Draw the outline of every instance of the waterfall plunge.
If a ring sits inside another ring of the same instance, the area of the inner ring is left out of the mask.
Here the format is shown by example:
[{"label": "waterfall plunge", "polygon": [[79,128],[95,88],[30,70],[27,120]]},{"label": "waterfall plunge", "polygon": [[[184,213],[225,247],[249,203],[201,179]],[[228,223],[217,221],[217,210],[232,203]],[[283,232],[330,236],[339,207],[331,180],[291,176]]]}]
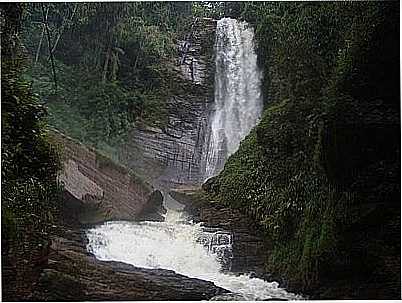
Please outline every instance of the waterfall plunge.
[{"label": "waterfall plunge", "polygon": [[260,89],[262,74],[257,65],[257,56],[254,50],[254,31],[246,22],[240,22],[234,19],[225,18],[218,21],[217,25],[216,40],[215,103],[215,108],[211,120],[211,127],[209,140],[207,140],[208,147],[205,162],[205,177],[208,178],[217,174],[222,170],[226,159],[239,148],[239,144],[257,123],[262,111],[262,98]]}]

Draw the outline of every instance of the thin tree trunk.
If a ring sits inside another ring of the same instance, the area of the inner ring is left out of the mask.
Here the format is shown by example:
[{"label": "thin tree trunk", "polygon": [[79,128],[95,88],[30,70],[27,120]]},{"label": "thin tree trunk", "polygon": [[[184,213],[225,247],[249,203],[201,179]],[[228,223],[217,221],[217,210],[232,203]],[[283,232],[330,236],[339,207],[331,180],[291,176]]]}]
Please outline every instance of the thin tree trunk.
[{"label": "thin tree trunk", "polygon": [[107,53],[103,70],[102,78],[102,82],[103,84],[106,83],[108,67],[110,59],[111,53],[111,43],[109,43]]},{"label": "thin tree trunk", "polygon": [[44,3],[41,4],[44,24],[46,30],[48,43],[48,48],[50,55],[51,62],[53,74],[54,81],[55,87],[55,91],[57,94],[57,80],[54,62],[53,54],[51,50],[52,49],[51,45],[51,41],[49,29],[47,19],[47,15],[45,15]]},{"label": "thin tree trunk", "polygon": [[41,36],[37,50],[35,58],[35,60],[34,64],[35,66],[38,61],[41,48],[44,35],[45,29],[44,25],[42,23],[42,31]]},{"label": "thin tree trunk", "polygon": [[[59,35],[57,37],[52,49],[52,53],[54,53],[58,44],[59,41],[64,31],[65,27],[65,26],[67,22],[63,22],[63,23],[60,30]],[[71,17],[70,22],[72,21],[76,12],[78,5],[77,3],[74,8],[74,10]]]},{"label": "thin tree trunk", "polygon": [[114,81],[117,79],[117,74],[119,62],[118,54],[116,51],[112,53],[112,67],[111,80]]},{"label": "thin tree trunk", "polygon": [[140,44],[139,51],[137,54],[134,64],[133,69],[134,72],[136,70],[139,58],[139,53],[141,51],[144,45],[144,40],[141,40]]},{"label": "thin tree trunk", "polygon": [[[44,23],[42,22],[41,21],[42,31],[40,41],[38,47],[35,58],[34,67],[39,59],[40,52],[42,44],[45,31]],[[47,8],[46,13],[46,20],[48,15],[49,9],[49,8]]]}]

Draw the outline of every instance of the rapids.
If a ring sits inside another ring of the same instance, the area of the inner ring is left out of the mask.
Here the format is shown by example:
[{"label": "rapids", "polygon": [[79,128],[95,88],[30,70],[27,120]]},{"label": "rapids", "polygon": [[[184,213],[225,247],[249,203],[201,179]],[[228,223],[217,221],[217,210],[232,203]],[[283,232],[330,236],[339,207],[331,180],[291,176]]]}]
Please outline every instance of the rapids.
[{"label": "rapids", "polygon": [[[99,260],[119,261],[131,264],[138,267],[149,268],[158,268],[169,269],[189,277],[210,281],[221,287],[241,296],[245,300],[261,300],[273,298],[288,299],[292,300],[302,298],[278,287],[278,282],[267,282],[258,278],[253,278],[248,274],[235,275],[222,270],[222,261],[216,249],[210,249],[211,245],[200,240],[205,239],[208,232],[199,224],[194,224],[186,219],[182,211],[168,209],[165,222],[141,222],[111,221],[87,230],[87,235],[89,242],[87,247]],[[231,249],[230,243],[226,242],[226,248]],[[220,245],[212,245],[216,247]]]}]

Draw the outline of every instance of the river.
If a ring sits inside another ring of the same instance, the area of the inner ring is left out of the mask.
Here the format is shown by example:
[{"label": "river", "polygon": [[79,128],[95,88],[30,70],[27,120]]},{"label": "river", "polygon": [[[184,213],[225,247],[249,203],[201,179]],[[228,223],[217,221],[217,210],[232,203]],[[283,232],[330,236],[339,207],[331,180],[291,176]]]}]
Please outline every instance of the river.
[{"label": "river", "polygon": [[119,261],[131,264],[138,267],[169,269],[189,277],[210,281],[219,286],[237,295],[235,299],[250,300],[283,299],[292,300],[301,299],[301,296],[290,293],[279,287],[277,282],[269,282],[253,277],[249,274],[236,275],[222,269],[226,264],[219,253],[219,249],[230,250],[232,245],[227,241],[223,244],[215,243],[214,249],[204,241],[211,238],[212,233],[203,228],[201,223],[195,224],[187,219],[184,212],[180,210],[168,209],[164,222],[141,222],[111,221],[87,230],[87,235],[89,242],[87,247],[99,260]]}]

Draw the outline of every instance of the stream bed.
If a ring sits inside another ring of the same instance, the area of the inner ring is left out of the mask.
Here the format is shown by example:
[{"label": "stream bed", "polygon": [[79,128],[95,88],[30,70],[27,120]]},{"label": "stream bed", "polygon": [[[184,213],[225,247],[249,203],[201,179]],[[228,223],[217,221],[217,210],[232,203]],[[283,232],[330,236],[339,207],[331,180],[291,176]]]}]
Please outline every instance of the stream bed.
[{"label": "stream bed", "polygon": [[300,300],[301,296],[290,293],[279,287],[277,282],[269,282],[253,277],[249,274],[243,274],[237,275],[230,273],[231,243],[232,239],[229,233],[222,231],[212,231],[203,227],[201,223],[195,224],[185,218],[185,214],[181,210],[168,209],[164,222],[155,222],[147,221],[141,222],[111,221],[87,230],[87,236],[89,241],[87,249],[99,259],[107,261],[121,261],[138,267],[168,269],[189,277],[213,282],[217,286],[229,290],[231,294],[219,296],[218,300],[264,300],[271,299]]}]

